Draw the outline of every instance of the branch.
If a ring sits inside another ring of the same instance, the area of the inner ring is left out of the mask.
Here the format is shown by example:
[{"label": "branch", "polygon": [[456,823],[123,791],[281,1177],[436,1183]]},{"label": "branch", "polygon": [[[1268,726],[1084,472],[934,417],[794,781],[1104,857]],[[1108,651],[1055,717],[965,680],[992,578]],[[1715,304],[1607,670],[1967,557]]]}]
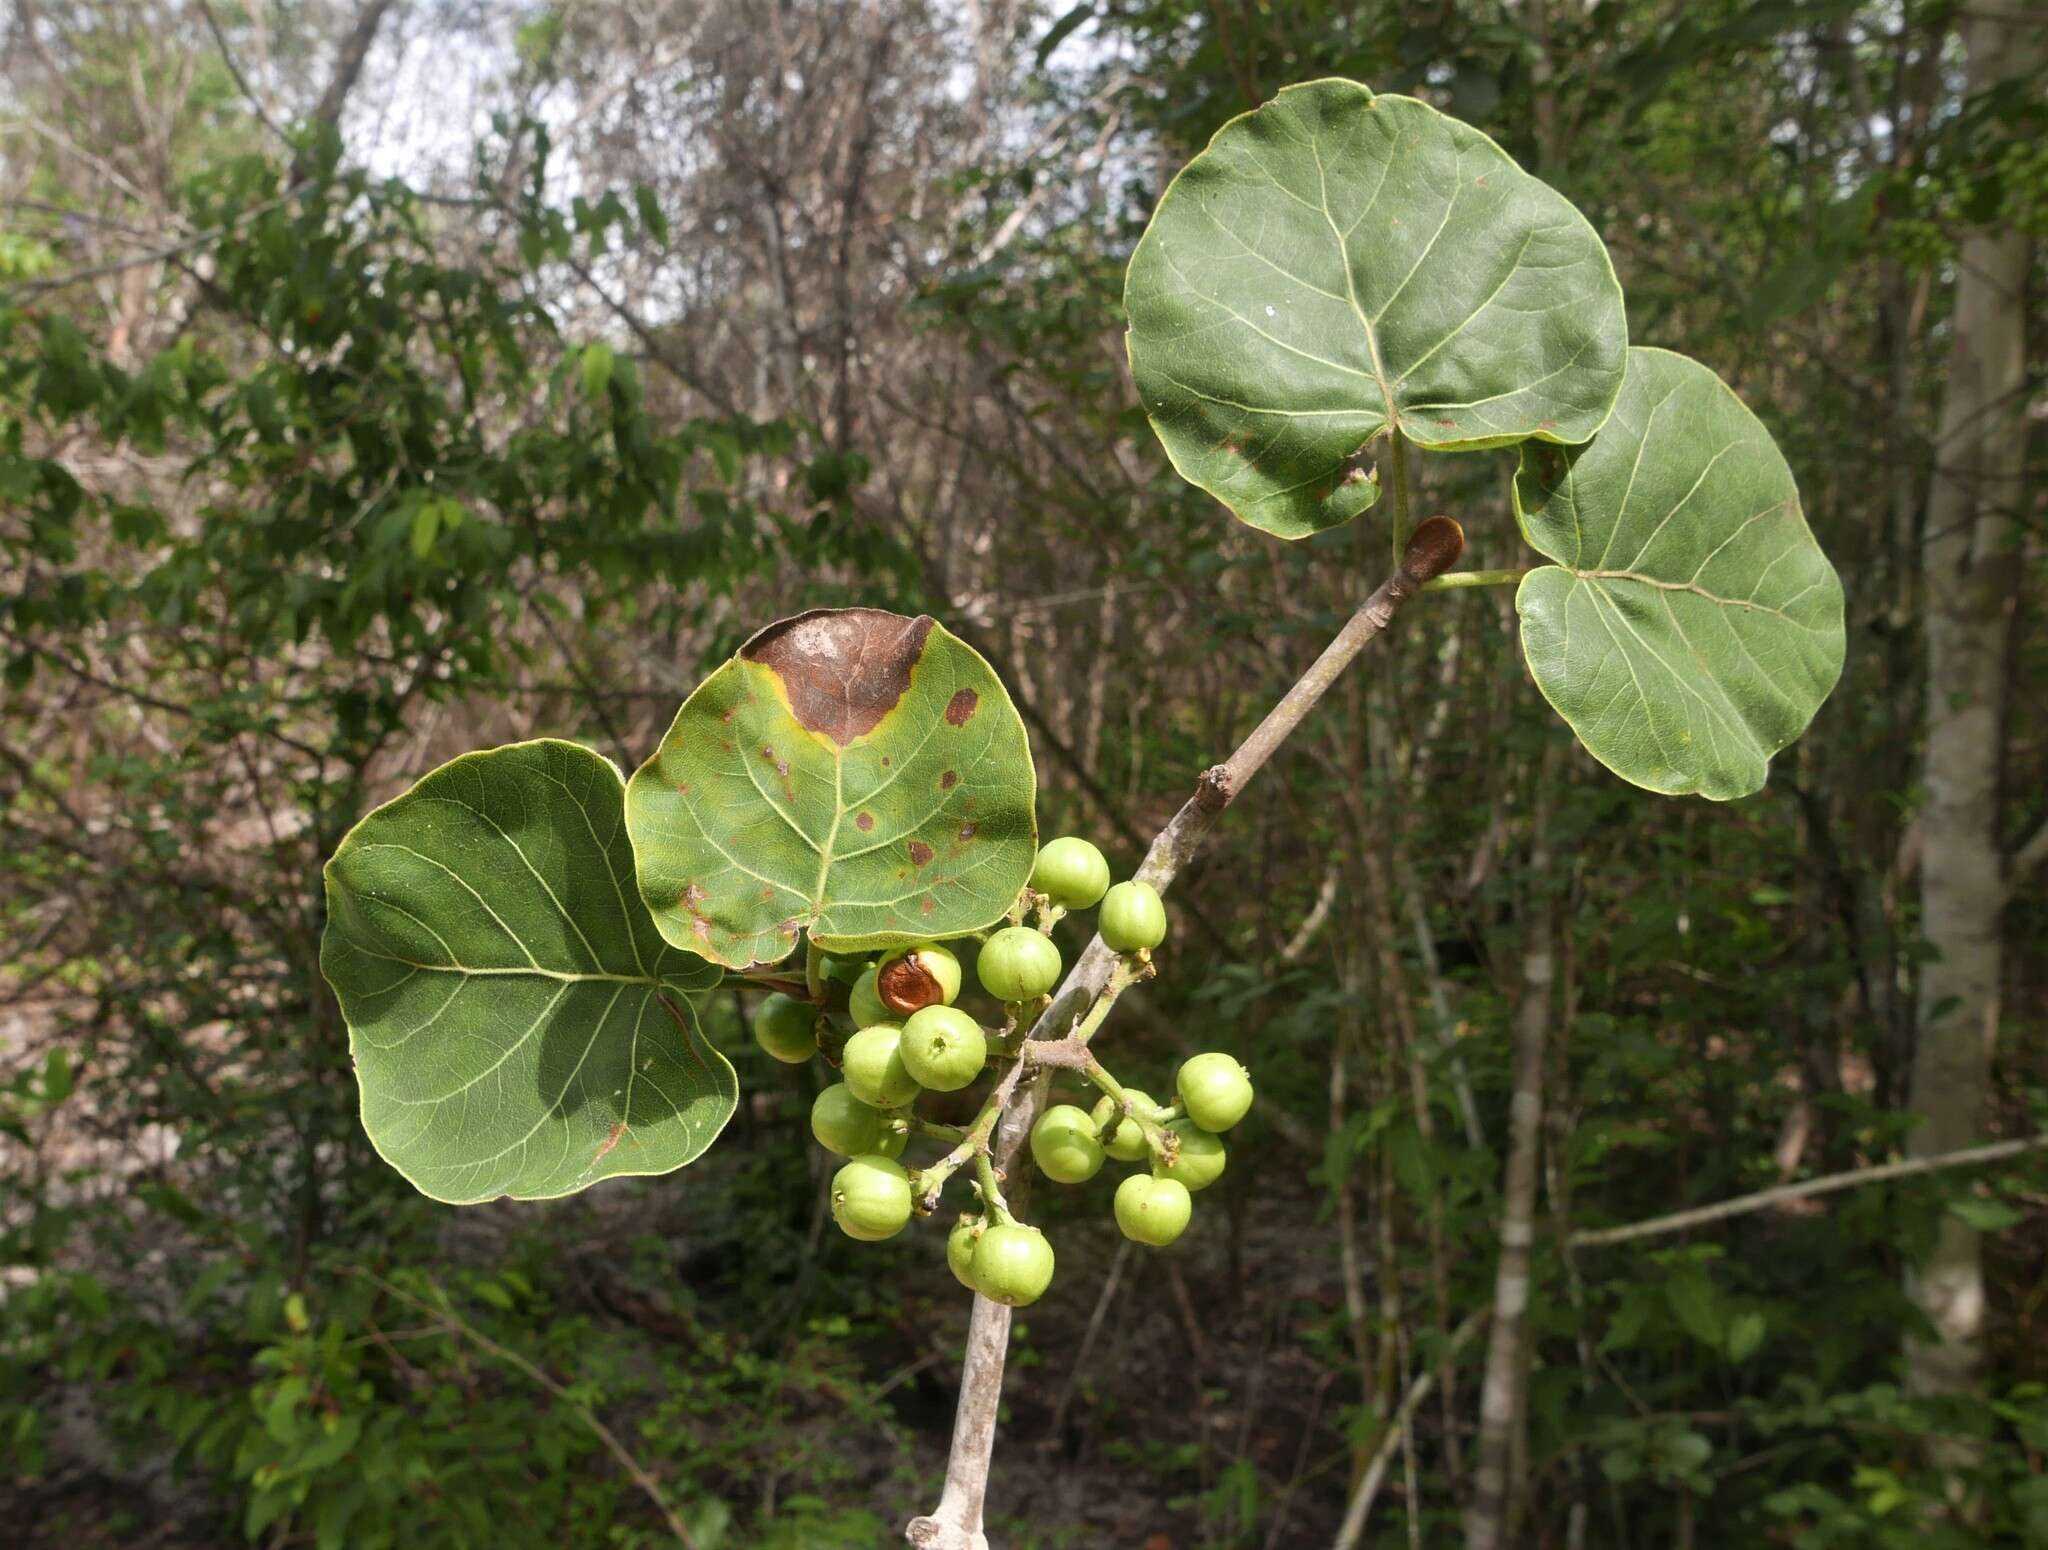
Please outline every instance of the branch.
[{"label": "branch", "polygon": [[675,1539],[687,1550],[697,1550],[696,1542],[685,1524],[668,1503],[658,1483],[589,1407],[575,1399],[568,1390],[520,1353],[499,1344],[463,1320],[444,1300],[437,1304],[417,1297],[361,1266],[343,1267],[414,1309],[445,1320],[449,1327],[488,1353],[522,1373],[576,1413],[628,1475],[656,1506]]},{"label": "branch", "polygon": [[1773,1188],[1709,1205],[1624,1226],[1573,1233],[1565,1242],[1572,1248],[1600,1246],[1670,1233],[1763,1210],[1779,1204],[1879,1182],[1951,1168],[1993,1162],[2048,1147],[2048,1134],[1858,1169]]},{"label": "branch", "polygon": [[[1432,517],[1417,529],[1397,569],[1359,608],[1322,653],[1224,763],[1203,772],[1193,795],[1154,839],[1135,876],[1164,893],[1199,848],[1220,815],[1301,723],[1348,665],[1424,584],[1449,568],[1463,551],[1463,531],[1448,517]],[[1012,1310],[975,1295],[946,1478],[938,1507],[906,1525],[905,1539],[919,1550],[988,1550],[983,1516]],[[1059,1039],[1072,1030],[1107,987],[1119,956],[1097,936],[1089,943],[1031,1030],[1031,1039]],[[1021,1147],[1045,1099],[1049,1073],[1041,1072],[1004,1114],[997,1133],[997,1165],[1007,1165]]]},{"label": "branch", "polygon": [[2048,861],[2048,819],[2044,819],[2031,835],[2019,846],[2010,859],[2007,874],[2006,890],[2008,898],[2018,890],[2033,870]]},{"label": "branch", "polygon": [[1483,1308],[1474,1312],[1453,1332],[1439,1364],[1423,1372],[1414,1380],[1391,1420],[1370,1463],[1350,1501],[1332,1550],[1355,1550],[1395,1447],[1406,1433],[1415,1408],[1427,1397],[1440,1371],[1448,1370],[1453,1359],[1482,1326],[1491,1310]]}]

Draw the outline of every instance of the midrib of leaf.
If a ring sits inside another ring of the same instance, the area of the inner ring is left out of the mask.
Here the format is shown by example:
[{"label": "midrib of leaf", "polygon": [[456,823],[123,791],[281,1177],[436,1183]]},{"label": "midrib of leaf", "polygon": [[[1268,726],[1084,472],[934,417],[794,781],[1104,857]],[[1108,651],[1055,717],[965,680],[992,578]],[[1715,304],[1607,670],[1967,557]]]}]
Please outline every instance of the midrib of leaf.
[{"label": "midrib of leaf", "polygon": [[[1366,318],[1358,299],[1346,236],[1338,230],[1329,204],[1327,178],[1316,137],[1311,133],[1308,144],[1318,172],[1320,210],[1335,242],[1345,278],[1347,302],[1364,334],[1373,368],[1373,374],[1381,393],[1384,406],[1384,424],[1392,433],[1399,430],[1399,417],[1374,325]],[[1378,188],[1360,216],[1360,222],[1377,200],[1392,170],[1391,147],[1389,157]],[[1420,267],[1420,260],[1388,299],[1389,306]],[[1446,210],[1445,225],[1456,201],[1456,192]],[[1428,247],[1422,258],[1427,259]],[[1434,236],[1429,246],[1434,248]]]},{"label": "midrib of leaf", "polygon": [[1730,598],[1713,593],[1691,581],[1681,582],[1666,581],[1632,570],[1606,569],[1586,570],[1565,566],[1561,567],[1580,581],[1605,580],[1624,580],[1636,582],[1666,592],[1681,592],[1697,596],[1716,605],[1772,615],[1795,627],[1811,633],[1826,633],[1790,617],[1784,609],[1821,583],[1813,583],[1775,607],[1749,599]]},{"label": "midrib of leaf", "polygon": [[639,974],[629,975],[598,971],[593,972],[552,970],[539,966],[472,966],[459,963],[427,963],[396,955],[377,952],[352,944],[350,950],[363,957],[402,964],[416,971],[458,974],[467,977],[533,977],[564,983],[598,982],[631,985],[662,986],[665,982],[662,977],[643,971]]}]

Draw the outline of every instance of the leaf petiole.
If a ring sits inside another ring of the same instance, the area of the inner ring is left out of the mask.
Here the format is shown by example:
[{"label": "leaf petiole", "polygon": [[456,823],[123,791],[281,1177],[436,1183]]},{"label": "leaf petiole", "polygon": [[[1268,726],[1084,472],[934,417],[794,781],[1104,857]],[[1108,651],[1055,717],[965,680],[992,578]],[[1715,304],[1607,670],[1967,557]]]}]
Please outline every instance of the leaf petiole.
[{"label": "leaf petiole", "polygon": [[1424,583],[1421,590],[1427,591],[1496,586],[1517,585],[1529,572],[1527,568],[1509,568],[1505,569],[1479,569],[1446,573]]}]

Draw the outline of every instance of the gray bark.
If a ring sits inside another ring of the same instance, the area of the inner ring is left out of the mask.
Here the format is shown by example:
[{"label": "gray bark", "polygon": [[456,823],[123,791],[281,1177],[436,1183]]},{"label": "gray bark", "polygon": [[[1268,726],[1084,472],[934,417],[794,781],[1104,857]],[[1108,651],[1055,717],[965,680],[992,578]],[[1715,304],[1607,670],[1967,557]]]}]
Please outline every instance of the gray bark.
[{"label": "gray bark", "polygon": [[[1925,1117],[1908,1144],[1913,1156],[1928,1156],[1967,1147],[1980,1133],[2000,1010],[2004,876],[1999,844],[1999,779],[2004,717],[2004,680],[2015,598],[2017,514],[2023,496],[2025,295],[2031,244],[2016,230],[1985,229],[1967,236],[1960,255],[1947,383],[1922,549],[1926,605],[1927,672],[1921,882],[1922,929],[1932,951],[1918,989],[1919,1029],[1911,1080],[1910,1105]],[[1969,1392],[1976,1382],[1985,1312],[1979,1235],[1957,1219],[1944,1216],[1931,1254],[1907,1273],[1906,1289],[1939,1334],[1934,1341],[1907,1340],[1908,1391],[1929,1396]],[[2043,24],[2016,11],[1980,11],[1964,25],[1972,93],[2031,76],[2043,64]]]},{"label": "gray bark", "polygon": [[1516,1460],[1525,1417],[1529,1354],[1527,1325],[1543,1115],[1543,1067],[1553,1013],[1557,912],[1551,871],[1549,826],[1560,767],[1559,744],[1552,740],[1538,775],[1530,854],[1528,911],[1524,928],[1521,998],[1514,1023],[1509,1149],[1504,1188],[1491,1331],[1482,1389],[1473,1505],[1466,1519],[1466,1550],[1498,1550],[1511,1543]]}]

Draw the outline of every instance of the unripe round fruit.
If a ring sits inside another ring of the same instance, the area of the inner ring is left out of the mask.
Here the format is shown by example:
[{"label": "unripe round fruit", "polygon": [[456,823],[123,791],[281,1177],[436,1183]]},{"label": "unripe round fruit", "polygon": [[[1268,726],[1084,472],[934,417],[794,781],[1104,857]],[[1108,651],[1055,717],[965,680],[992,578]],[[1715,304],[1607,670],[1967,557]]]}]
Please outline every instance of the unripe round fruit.
[{"label": "unripe round fruit", "polygon": [[[1135,1118],[1126,1117],[1120,1121],[1113,1132],[1102,1143],[1108,1156],[1124,1162],[1136,1162],[1147,1156],[1148,1148],[1143,1128]],[[1117,1101],[1105,1095],[1095,1106],[1092,1117],[1098,1130],[1106,1123],[1117,1106]],[[1124,1091],[1132,1103],[1134,1113],[1150,1113],[1155,1107],[1147,1094],[1134,1087],[1126,1087]]]},{"label": "unripe round fruit", "polygon": [[1176,1080],[1176,1090],[1189,1118],[1202,1128],[1216,1133],[1228,1130],[1242,1119],[1253,1101],[1253,1090],[1248,1071],[1231,1055],[1209,1051],[1194,1057],[1180,1067]]},{"label": "unripe round fruit", "polygon": [[869,967],[854,983],[849,993],[849,1011],[856,1028],[864,1028],[883,1022],[896,1021],[898,1016],[883,1004],[876,988],[877,970]]},{"label": "unripe round fruit", "polygon": [[1028,927],[1012,926],[995,932],[983,946],[977,961],[977,975],[984,989],[997,1000],[1005,1003],[1026,1001],[1048,993],[1058,982],[1062,966],[1059,950],[1049,937]]},{"label": "unripe round fruit", "polygon": [[902,1027],[901,1058],[911,1077],[922,1086],[938,1091],[954,1091],[967,1086],[979,1075],[987,1061],[986,1035],[970,1015],[949,1006],[933,1005],[914,1013]]},{"label": "unripe round fruit", "polygon": [[1188,1189],[1176,1179],[1156,1178],[1146,1174],[1132,1174],[1119,1185],[1114,1200],[1114,1212],[1119,1228],[1126,1237],[1138,1243],[1162,1247],[1172,1243],[1185,1231],[1191,1216],[1191,1203]]},{"label": "unripe round fruit", "polygon": [[1049,897],[1055,904],[1068,909],[1085,909],[1102,899],[1110,884],[1110,873],[1107,861],[1099,849],[1086,839],[1064,835],[1049,842],[1039,852],[1030,879],[1030,886]]},{"label": "unripe round fruit", "polygon": [[907,1171],[895,1160],[873,1153],[855,1157],[836,1172],[832,1183],[831,1200],[834,1219],[848,1236],[864,1241],[880,1241],[894,1236],[909,1222],[912,1212],[912,1194]]},{"label": "unripe round fruit", "polygon": [[879,1150],[883,1135],[885,1116],[877,1109],[859,1099],[844,1081],[825,1087],[813,1102],[810,1120],[813,1136],[822,1147],[838,1155],[852,1157]]},{"label": "unripe round fruit", "polygon": [[1166,1169],[1165,1176],[1180,1181],[1191,1193],[1206,1188],[1223,1174],[1227,1160],[1225,1147],[1217,1136],[1186,1119],[1171,1122],[1167,1128],[1179,1138],[1179,1146],[1173,1164]]},{"label": "unripe round fruit", "polygon": [[1118,952],[1129,952],[1158,947],[1168,932],[1163,902],[1151,884],[1132,879],[1116,885],[1104,896],[1098,918],[1098,930],[1105,943]]},{"label": "unripe round fruit", "polygon": [[921,1089],[907,1068],[901,1054],[902,1027],[894,1023],[880,1023],[859,1030],[848,1039],[842,1054],[842,1075],[856,1097],[877,1108],[895,1108],[911,1102]]},{"label": "unripe round fruit", "polygon": [[753,1016],[752,1030],[755,1040],[764,1051],[778,1062],[801,1064],[817,1051],[814,1006],[776,991],[765,997]]},{"label": "unripe round fruit", "polygon": [[1015,1307],[1034,1303],[1045,1291],[1054,1273],[1054,1255],[1050,1244],[1038,1229],[1017,1223],[998,1223],[984,1229],[975,1247],[970,1267],[974,1288],[993,1301]]},{"label": "unripe round fruit", "polygon": [[961,970],[957,957],[941,944],[926,942],[889,952],[879,963],[877,990],[883,1005],[901,1018],[929,1006],[953,1004],[961,987]]},{"label": "unripe round fruit", "polygon": [[843,956],[820,953],[820,975],[825,980],[852,985],[871,964],[869,955],[851,955]]},{"label": "unripe round fruit", "polygon": [[1047,1109],[1031,1129],[1030,1144],[1034,1160],[1044,1175],[1058,1183],[1079,1184],[1093,1177],[1102,1167],[1106,1152],[1097,1134],[1097,1126],[1087,1113],[1075,1106],[1062,1104]]},{"label": "unripe round fruit", "polygon": [[983,1219],[964,1216],[949,1233],[946,1246],[947,1265],[958,1282],[971,1291],[978,1290],[972,1278],[971,1266],[976,1246],[984,1228]]}]

